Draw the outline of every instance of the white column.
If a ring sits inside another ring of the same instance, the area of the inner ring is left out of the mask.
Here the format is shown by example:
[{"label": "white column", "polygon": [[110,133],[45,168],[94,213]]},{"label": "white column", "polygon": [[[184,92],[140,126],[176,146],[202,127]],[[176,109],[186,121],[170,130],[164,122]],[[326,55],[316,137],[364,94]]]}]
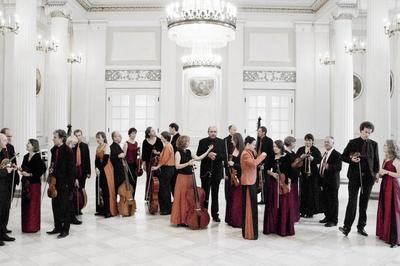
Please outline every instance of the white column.
[{"label": "white column", "polygon": [[52,145],[51,141],[52,133],[55,129],[62,129],[67,130],[68,119],[69,79],[69,66],[67,62],[67,59],[70,53],[68,28],[69,20],[66,14],[59,10],[50,11],[51,19],[51,36],[57,41],[58,47],[57,52],[49,53],[48,58],[47,74],[46,99],[45,99],[47,111],[46,110],[47,118],[47,131],[45,135],[49,136],[48,143],[50,147]]},{"label": "white column", "polygon": [[37,0],[18,0],[16,3],[16,10],[20,23],[19,33],[15,37],[15,47],[14,51],[15,67],[15,89],[11,95],[14,106],[12,113],[12,119],[9,126],[12,130],[14,135],[13,142],[17,152],[24,153],[27,140],[36,137],[36,71],[35,52],[35,44],[37,36],[36,31],[36,24],[37,4]]},{"label": "white column", "polygon": [[227,81],[227,86],[225,86],[227,90],[227,123],[224,127],[220,129],[221,133],[223,132],[227,134],[227,125],[233,124],[238,127],[238,132],[244,133],[244,129],[247,125],[246,117],[246,113],[244,101],[243,80],[244,37],[244,22],[238,22],[236,28],[236,35],[235,40],[228,44],[227,69],[227,75],[225,80]]},{"label": "white column", "polygon": [[393,47],[394,55],[394,64],[392,69],[394,77],[394,92],[393,96],[392,103],[394,103],[394,107],[392,113],[395,117],[394,125],[395,123],[396,127],[391,130],[394,132],[394,137],[397,141],[399,144],[400,140],[400,34],[395,35],[397,36],[391,38],[395,38]]},{"label": "white column", "polygon": [[169,123],[175,122],[182,127],[182,120],[179,120],[176,115],[179,110],[177,110],[177,98],[180,94],[178,92],[177,85],[181,78],[181,77],[177,75],[177,47],[175,43],[168,38],[168,30],[166,21],[161,21],[161,79],[160,102],[160,115],[159,128],[168,128]]},{"label": "white column", "polygon": [[366,66],[366,79],[365,96],[366,100],[365,109],[366,119],[372,122],[375,126],[375,133],[371,136],[379,143],[379,149],[382,161],[383,152],[382,149],[384,143],[390,136],[391,117],[390,110],[390,74],[389,39],[384,33],[384,19],[387,19],[389,14],[388,0],[368,0],[367,29],[367,43]]},{"label": "white column", "polygon": [[353,14],[344,10],[336,16],[334,21],[335,39],[335,62],[333,80],[333,85],[331,93],[332,99],[331,98],[332,107],[331,111],[332,117],[332,135],[334,136],[336,149],[342,152],[348,141],[354,137],[353,128],[354,112],[353,107],[354,103],[353,96],[353,60],[352,55],[345,52],[345,43],[352,44],[352,20]]}]

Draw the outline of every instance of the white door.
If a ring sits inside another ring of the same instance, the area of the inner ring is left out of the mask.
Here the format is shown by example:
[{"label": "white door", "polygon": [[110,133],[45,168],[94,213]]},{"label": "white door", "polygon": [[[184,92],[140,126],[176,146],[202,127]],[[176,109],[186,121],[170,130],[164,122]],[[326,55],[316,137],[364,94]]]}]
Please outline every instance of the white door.
[{"label": "white door", "polygon": [[159,129],[159,89],[107,89],[107,132],[110,136],[113,131],[120,131],[124,142],[128,137],[128,131],[132,126],[138,130],[136,140],[141,144],[145,137],[145,129],[149,126],[154,127],[158,133]]},{"label": "white door", "polygon": [[294,136],[294,91],[290,90],[245,90],[246,118],[247,123],[245,133],[256,138],[257,122],[258,117],[261,117],[261,125],[266,126],[268,133],[266,134],[274,140],[280,139],[282,140],[287,136]]}]

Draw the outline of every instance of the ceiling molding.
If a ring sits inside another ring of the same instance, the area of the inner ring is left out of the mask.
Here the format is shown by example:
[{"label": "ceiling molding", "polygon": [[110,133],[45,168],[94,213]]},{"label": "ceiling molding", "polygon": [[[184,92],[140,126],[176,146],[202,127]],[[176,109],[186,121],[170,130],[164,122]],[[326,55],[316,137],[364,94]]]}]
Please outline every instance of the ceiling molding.
[{"label": "ceiling molding", "polygon": [[[113,5],[105,4],[94,4],[89,0],[75,0],[88,12],[132,12],[157,11],[161,11],[165,10],[165,6],[161,5],[154,5],[132,4],[128,5],[118,4]],[[278,6],[239,6],[237,10],[244,12],[274,13],[292,13],[313,14],[319,11],[329,0],[315,0],[310,7],[306,7]]]}]

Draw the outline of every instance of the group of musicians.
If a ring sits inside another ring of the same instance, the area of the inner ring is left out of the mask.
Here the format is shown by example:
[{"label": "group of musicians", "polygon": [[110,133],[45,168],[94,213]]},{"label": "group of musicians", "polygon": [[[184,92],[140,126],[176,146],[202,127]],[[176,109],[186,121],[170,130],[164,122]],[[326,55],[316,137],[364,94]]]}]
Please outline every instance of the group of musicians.
[{"label": "group of musicians", "polygon": [[[342,162],[348,163],[349,195],[344,224],[339,230],[346,236],[350,233],[357,211],[357,202],[359,197],[359,218],[356,231],[363,236],[369,236],[365,230],[367,218],[366,212],[372,188],[377,179],[382,178],[378,208],[377,229],[376,235],[393,247],[400,244],[400,185],[400,151],[394,141],[388,140],[384,145],[385,159],[381,168],[379,161],[378,144],[369,138],[374,129],[373,123],[363,122],[360,126],[360,136],[350,141],[342,154],[334,149],[334,138],[329,136],[324,139],[324,150],[322,154],[314,144],[313,134],[305,134],[304,145],[295,151],[296,139],[291,136],[275,141],[268,137],[266,127],[259,126],[256,139],[250,136],[243,138],[234,125],[229,126],[229,136],[223,139],[217,137],[217,128],[213,126],[208,127],[208,136],[200,140],[195,154],[189,150],[190,137],[179,134],[179,126],[175,123],[169,124],[169,131],[163,131],[158,138],[154,128],[148,127],[145,132],[145,139],[140,147],[136,139],[137,129],[129,128],[127,141],[122,144],[121,132],[112,132],[112,145],[108,144],[105,132],[96,133],[97,148],[95,161],[96,171],[96,214],[107,218],[118,215],[129,216],[136,210],[135,195],[138,176],[146,173],[145,199],[151,214],[170,215],[171,224],[191,228],[193,220],[189,213],[198,212],[210,206],[213,222],[220,222],[218,195],[221,180],[225,179],[225,194],[226,204],[225,221],[228,225],[242,229],[243,238],[254,240],[258,238],[258,204],[265,204],[263,234],[277,234],[281,236],[295,235],[294,224],[302,218],[312,218],[314,214],[325,213],[325,218],[319,221],[327,227],[337,226],[338,220],[338,195]],[[48,179],[48,196],[52,198],[52,207],[54,218],[54,229],[47,234],[57,234],[59,239],[68,236],[70,224],[82,224],[77,218],[83,207],[79,200],[80,192],[84,191],[86,181],[91,175],[89,148],[82,140],[82,131],[78,129],[69,135],[63,130],[54,130]],[[26,147],[28,152],[24,157],[21,167],[17,166],[14,148],[11,143],[12,134],[10,129],[6,128],[0,132],[0,245],[4,245],[4,241],[14,241],[7,227],[10,208],[16,184],[22,183],[22,231],[30,233],[40,231],[41,176],[45,173],[46,167],[39,153],[39,142],[33,138],[29,140]],[[200,161],[200,172],[201,188],[195,188],[194,167],[196,161]],[[261,194],[261,201],[257,202],[257,194]],[[188,195],[196,195],[192,200]]]}]

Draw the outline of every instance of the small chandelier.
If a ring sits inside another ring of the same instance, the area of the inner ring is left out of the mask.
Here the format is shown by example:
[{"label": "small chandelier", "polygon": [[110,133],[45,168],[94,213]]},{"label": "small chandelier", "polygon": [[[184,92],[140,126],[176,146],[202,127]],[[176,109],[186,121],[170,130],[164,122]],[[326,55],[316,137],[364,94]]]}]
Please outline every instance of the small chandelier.
[{"label": "small chandelier", "polygon": [[80,64],[82,61],[82,56],[80,55],[71,54],[71,55],[67,60],[67,62],[71,64],[71,65],[75,63],[76,63]]},{"label": "small chandelier", "polygon": [[13,20],[11,17],[13,16],[9,15],[7,20],[5,17],[4,7],[2,12],[1,10],[0,13],[0,32],[3,36],[6,33],[11,33],[18,34],[19,27],[19,23],[16,15],[15,14]]},{"label": "small chandelier", "polygon": [[194,47],[191,54],[190,55],[186,55],[181,58],[181,60],[183,64],[183,68],[184,70],[190,68],[214,68],[221,69],[221,64],[222,60],[221,56],[212,53],[212,51],[210,47]]},{"label": "small chandelier", "polygon": [[54,39],[50,41],[48,40],[43,40],[41,36],[39,34],[36,45],[36,50],[39,51],[47,53],[48,52],[56,52],[58,48],[58,45]]},{"label": "small chandelier", "polygon": [[319,57],[319,61],[321,65],[326,65],[324,66],[333,65],[335,64],[335,60],[329,56],[329,55],[328,51],[323,57],[320,53]]},{"label": "small chandelier", "polygon": [[181,0],[180,2],[172,3],[167,6],[167,13],[168,35],[170,39],[174,41],[180,46],[189,48],[199,44],[205,44],[209,45],[213,48],[220,48],[226,46],[228,42],[234,40],[235,36],[237,15],[237,10],[235,6],[227,2],[219,0]]},{"label": "small chandelier", "polygon": [[360,54],[366,53],[366,46],[364,41],[360,41],[359,39],[354,38],[352,44],[350,45],[349,46],[346,42],[345,45],[345,52],[349,54],[361,53]]},{"label": "small chandelier", "polygon": [[393,19],[392,22],[386,21],[384,27],[385,34],[389,37],[389,38],[393,36],[397,33],[400,33],[400,13],[398,14],[397,14],[396,18]]}]

